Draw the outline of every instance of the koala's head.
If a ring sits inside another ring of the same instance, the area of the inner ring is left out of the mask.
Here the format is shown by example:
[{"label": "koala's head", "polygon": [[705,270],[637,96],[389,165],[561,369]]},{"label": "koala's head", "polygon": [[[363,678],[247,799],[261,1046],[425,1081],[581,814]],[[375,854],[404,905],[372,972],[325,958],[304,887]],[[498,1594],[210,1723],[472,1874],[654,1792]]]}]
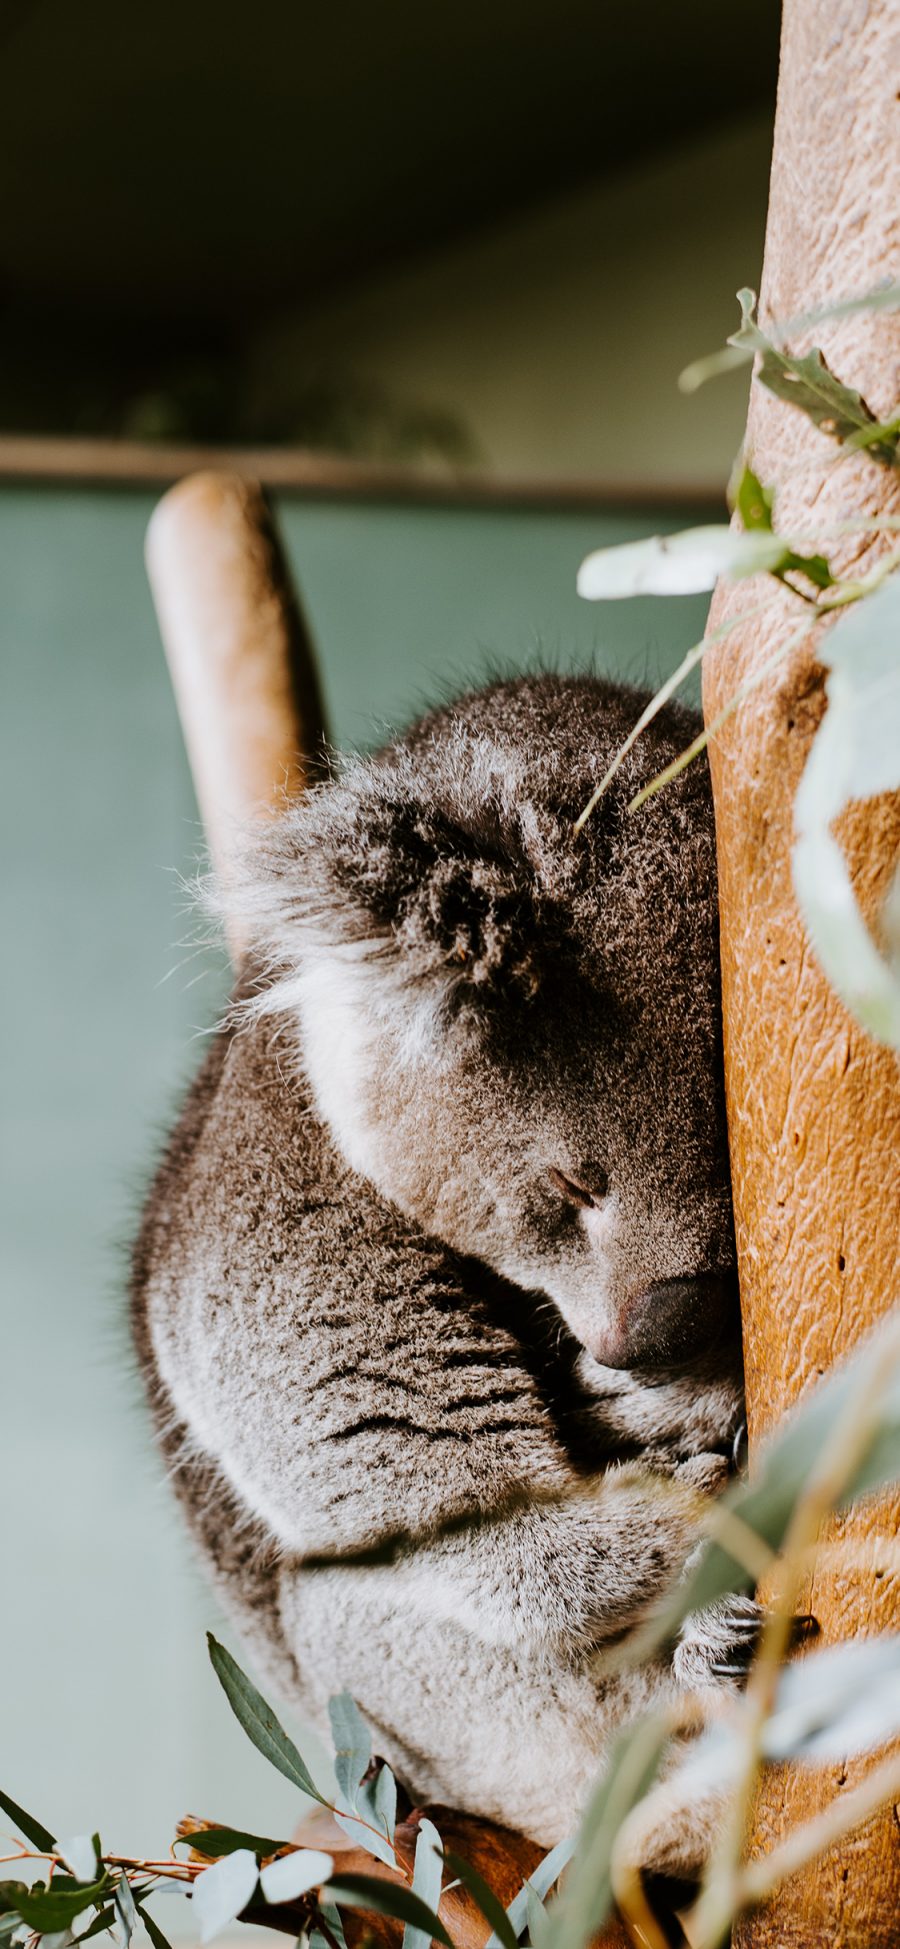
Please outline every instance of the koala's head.
[{"label": "koala's head", "polygon": [[273,975],[261,1005],[287,1011],[299,1025],[303,1059],[320,1112],[347,1161],[424,1230],[523,1288],[550,1297],[579,1341],[605,1366],[649,1367],[687,1363],[734,1323],[734,1253],[721,1069],[714,829],[708,775],[699,763],[634,815],[626,809],[635,789],[682,749],[696,727],[690,713],[669,708],[639,742],[578,838],[573,823],[646,699],[602,681],[546,678],[496,686],[431,715],[403,739],[297,803],[263,839],[247,873],[244,915]]}]

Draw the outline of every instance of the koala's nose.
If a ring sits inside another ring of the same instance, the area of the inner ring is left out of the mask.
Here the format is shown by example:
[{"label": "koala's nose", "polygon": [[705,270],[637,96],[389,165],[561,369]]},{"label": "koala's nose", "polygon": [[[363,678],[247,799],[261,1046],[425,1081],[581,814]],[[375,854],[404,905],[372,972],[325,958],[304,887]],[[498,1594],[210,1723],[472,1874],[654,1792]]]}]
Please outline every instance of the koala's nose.
[{"label": "koala's nose", "polygon": [[738,1300],[736,1275],[716,1273],[681,1276],[655,1283],[639,1292],[626,1306],[623,1324],[629,1365],[658,1358],[667,1363],[680,1356],[698,1354],[705,1345],[714,1345],[738,1320]]}]

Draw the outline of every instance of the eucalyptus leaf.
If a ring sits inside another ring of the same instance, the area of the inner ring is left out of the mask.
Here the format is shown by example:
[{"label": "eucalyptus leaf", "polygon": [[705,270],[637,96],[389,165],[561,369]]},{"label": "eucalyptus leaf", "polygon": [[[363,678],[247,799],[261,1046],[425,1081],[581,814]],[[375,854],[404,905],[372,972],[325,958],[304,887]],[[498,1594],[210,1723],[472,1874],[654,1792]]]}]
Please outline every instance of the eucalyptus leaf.
[{"label": "eucalyptus leaf", "polygon": [[16,1829],[40,1853],[50,1854],[54,1853],[54,1840],[50,1831],[18,1805],[10,1796],[0,1790],[0,1807],[13,1822]]},{"label": "eucalyptus leaf", "polygon": [[679,595],[711,590],[721,575],[736,579],[781,568],[791,551],[785,540],[762,528],[744,533],[719,523],[594,551],[582,562],[577,579],[578,595],[590,600],[624,599],[642,594]]},{"label": "eucalyptus leaf", "polygon": [[83,1882],[90,1882],[96,1879],[98,1868],[96,1838],[82,1835],[64,1839],[58,1839],[54,1844],[54,1851],[64,1862],[71,1871],[76,1881]]},{"label": "eucalyptus leaf", "polygon": [[383,1762],[372,1779],[362,1781],[357,1790],[354,1813],[347,1814],[335,1809],[334,1820],[351,1840],[390,1867],[397,1867],[394,1839],[397,1807],[396,1781],[390,1768]]},{"label": "eucalyptus leaf", "polygon": [[315,1784],[296,1747],[282,1727],[274,1712],[231,1655],[215,1638],[212,1633],[206,1633],[210,1658],[234,1714],[252,1742],[267,1760],[293,1784],[325,1807],[331,1806]]},{"label": "eucalyptus leaf", "polygon": [[745,288],[737,293],[742,312],[741,328],[727,341],[730,347],[759,356],[756,378],[776,396],[800,408],[820,430],[843,443],[865,444],[872,457],[890,466],[897,463],[897,435],[889,425],[881,426],[858,391],[838,379],[830,370],[818,346],[801,356],[790,355],[783,347],[784,327],[775,336],[762,330],[755,316],[756,294]]},{"label": "eucalyptus leaf", "polygon": [[[573,1856],[576,1843],[574,1836],[560,1842],[545,1856],[525,1882],[522,1889],[505,1911],[517,1941],[528,1924],[530,1897],[536,1895],[541,1901],[546,1897]],[[485,1949],[501,1949],[500,1940],[495,1931],[489,1939]]]},{"label": "eucalyptus leaf", "polygon": [[127,1949],[138,1920],[137,1912],[127,1876],[122,1873],[116,1883],[113,1898],[115,1910],[123,1932],[125,1949]]},{"label": "eucalyptus leaf", "polygon": [[[442,1842],[434,1823],[423,1817],[418,1826],[412,1884],[414,1894],[435,1912],[439,1906],[442,1884]],[[413,1923],[407,1922],[404,1929],[403,1949],[427,1949],[431,1937]]]},{"label": "eucalyptus leaf", "polygon": [[138,1909],[142,1923],[149,1937],[154,1949],[172,1949],[170,1942],[158,1924],[143,1905],[138,1902]]},{"label": "eucalyptus leaf", "polygon": [[830,832],[819,830],[799,836],[792,850],[793,887],[812,944],[822,969],[844,1005],[874,1040],[900,1050],[900,958],[895,951],[889,959],[878,950],[859,909],[843,852]]},{"label": "eucalyptus leaf", "polygon": [[[342,1921],[337,1907],[332,1903],[328,1903],[320,1899],[319,1906],[319,1912],[338,1946],[338,1949],[347,1949],[345,1934]],[[332,1949],[330,1944],[327,1949]]]},{"label": "eucalyptus leaf", "polygon": [[376,1829],[369,1825],[369,1813],[360,1808],[359,1812],[348,1814],[336,1809],[333,1817],[336,1824],[356,1846],[361,1848],[386,1865],[393,1868],[397,1866],[396,1854],[392,1844],[381,1831],[380,1826]]},{"label": "eucalyptus leaf", "polygon": [[827,713],[815,736],[794,801],[796,838],[792,858],[795,891],[817,958],[838,994],[872,1036],[900,1049],[900,945],[888,938],[884,952],[876,944],[859,908],[844,855],[829,827],[849,802],[900,788],[900,573],[895,572],[872,594],[859,601],[830,629],[816,650],[826,668]]},{"label": "eucalyptus leaf", "polygon": [[[876,1327],[847,1359],[810,1391],[763,1447],[752,1481],[733,1484],[717,1505],[732,1513],[774,1551],[781,1547],[795,1507],[823,1454],[827,1454],[833,1430],[854,1400],[858,1401],[863,1444],[858,1460],[838,1500],[838,1507],[869,1491],[900,1479],[900,1315],[895,1314]],[[752,1589],[752,1572],[717,1541],[709,1540],[694,1564],[645,1623],[604,1664],[640,1663],[675,1635],[686,1617],[729,1593]],[[881,1385],[875,1405],[865,1405],[873,1389]]]},{"label": "eucalyptus leaf", "polygon": [[543,1949],[547,1939],[548,1924],[545,1907],[531,1888],[526,1886],[528,1927],[529,1939],[533,1949]]},{"label": "eucalyptus leaf", "polygon": [[264,1899],[271,1904],[285,1903],[293,1900],[326,1882],[334,1870],[334,1858],[323,1851],[312,1849],[296,1849],[270,1862],[260,1870],[259,1880]]},{"label": "eucalyptus leaf", "polygon": [[368,1910],[411,1924],[420,1932],[426,1943],[435,1940],[444,1945],[444,1949],[455,1949],[451,1938],[439,1918],[413,1890],[387,1880],[359,1874],[337,1874],[323,1892],[340,1906],[347,1906]]},{"label": "eucalyptus leaf", "polygon": [[[767,1763],[822,1764],[839,1763],[894,1741],[900,1732],[900,1635],[867,1640],[858,1640],[812,1652],[781,1670],[773,1706],[760,1728],[760,1755]],[[678,1782],[679,1798],[699,1797],[713,1790],[727,1791],[737,1783],[745,1759],[741,1719],[715,1724],[694,1741],[668,1780]]]},{"label": "eucalyptus leaf", "polygon": [[96,1935],[106,1932],[114,1927],[117,1917],[115,1905],[111,1903],[99,1910],[87,1928],[78,1934],[76,1939],[79,1944],[84,1943]]},{"label": "eucalyptus leaf", "polygon": [[624,1820],[655,1781],[663,1753],[671,1735],[667,1716],[658,1712],[645,1717],[620,1734],[612,1746],[604,1772],[589,1801],[576,1842],[574,1857],[564,1888],[548,1906],[540,1949],[584,1949],[608,1917],[612,1903],[611,1862],[615,1839]]},{"label": "eucalyptus leaf", "polygon": [[251,1851],[259,1858],[273,1856],[289,1844],[286,1840],[278,1840],[224,1827],[218,1826],[199,1830],[178,1838],[204,1857],[213,1860],[241,1849]]},{"label": "eucalyptus leaf", "polygon": [[763,1755],[770,1760],[796,1759],[818,1765],[874,1750],[900,1736],[900,1635],[886,1635],[875,1638],[861,1639],[815,1651],[787,1667],[781,1675],[774,1707],[763,1729]]},{"label": "eucalyptus leaf", "polygon": [[[517,1936],[502,1904],[478,1871],[456,1853],[447,1850],[443,1858],[451,1873],[457,1876],[472,1896],[478,1908],[501,1945],[501,1949],[517,1949]],[[538,1901],[532,1890],[532,1900]]]},{"label": "eucalyptus leaf", "polygon": [[371,1740],[368,1728],[353,1698],[346,1691],[329,1699],[328,1708],[335,1753],[334,1764],[335,1776],[339,1790],[350,1810],[356,1807],[359,1787],[371,1758]]},{"label": "eucalyptus leaf", "polygon": [[393,1773],[389,1765],[383,1762],[373,1780],[363,1782],[358,1799],[359,1808],[370,1820],[374,1826],[384,1833],[389,1843],[393,1843],[397,1814],[397,1787]]},{"label": "eucalyptus leaf", "polygon": [[5,1919],[11,1916],[21,1919],[18,1904],[20,1896],[28,1893],[28,1886],[24,1882],[12,1880],[0,1881],[0,1915]]},{"label": "eucalyptus leaf", "polygon": [[878,422],[857,390],[841,382],[829,369],[819,347],[798,358],[785,351],[785,341],[826,320],[865,310],[896,309],[900,303],[900,285],[886,284],[858,297],[820,308],[764,331],[756,318],[756,293],[745,287],[737,293],[742,315],[741,324],[721,351],[692,363],[679,377],[680,390],[691,393],[710,378],[761,355],[757,377],[770,391],[800,408],[824,432],[850,446],[864,445],[882,464],[897,465],[900,428],[896,421]]},{"label": "eucalyptus leaf", "polygon": [[729,503],[737,513],[745,531],[761,530],[767,532],[772,532],[772,514],[774,503],[774,489],[765,487],[750,466],[742,464],[729,490]]},{"label": "eucalyptus leaf", "polygon": [[840,442],[859,444],[859,435],[868,435],[867,449],[873,458],[892,466],[896,460],[896,437],[893,441],[883,438],[885,430],[876,425],[875,418],[858,391],[837,379],[828,366],[820,349],[816,347],[801,357],[792,357],[769,345],[763,352],[757,370],[757,379],[774,395],[798,408],[822,431]]},{"label": "eucalyptus leaf", "polygon": [[[42,1882],[36,1882],[29,1888],[19,1883],[19,1893],[8,1905],[14,1907],[31,1929],[42,1934],[67,1930],[78,1915],[85,1909],[97,1903],[99,1898],[110,1892],[110,1877],[105,1874],[91,1884],[73,1884],[65,1877],[55,1878],[49,1888]],[[1,1897],[17,1884],[0,1885]]]},{"label": "eucalyptus leaf", "polygon": [[200,1924],[201,1941],[206,1944],[237,1918],[249,1903],[257,1887],[258,1869],[255,1855],[249,1850],[240,1850],[221,1859],[198,1876],[192,1885],[192,1904]]}]

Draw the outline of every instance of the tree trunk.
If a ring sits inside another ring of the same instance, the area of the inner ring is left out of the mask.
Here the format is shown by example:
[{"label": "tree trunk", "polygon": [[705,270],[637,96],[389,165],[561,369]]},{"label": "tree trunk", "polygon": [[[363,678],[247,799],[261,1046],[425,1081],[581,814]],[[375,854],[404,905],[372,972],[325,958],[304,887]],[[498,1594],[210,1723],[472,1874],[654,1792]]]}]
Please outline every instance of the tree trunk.
[{"label": "tree trunk", "polygon": [[[821,669],[810,652],[797,653],[753,692],[714,741],[711,754],[719,853],[726,1074],[744,1330],[751,1453],[765,1432],[897,1297],[900,1108],[895,1057],[864,1034],[839,1002],[819,968],[797,912],[790,871],[793,798],[824,703]],[[900,9],[894,0],[786,0],[760,321],[789,319],[816,305],[865,292],[898,269]],[[900,1819],[890,1806],[737,1930],[741,1949],[823,1943],[881,1949],[900,1943]],[[778,529],[802,535],[813,513],[818,534],[847,518],[900,513],[900,474],[859,454],[847,456],[798,410],[753,387],[746,455],[765,484],[776,486]],[[900,1499],[887,1497],[830,1525],[827,1552],[810,1583],[807,1605],[821,1627],[820,1644],[900,1627],[900,1582],[895,1561]],[[819,343],[831,368],[861,392],[879,418],[895,413],[900,392],[900,314],[868,313],[823,325],[793,340],[791,350]],[[825,1770],[772,1770],[759,1793],[751,1839],[756,1854],[860,1780],[865,1761]],[[708,721],[797,625],[797,603],[777,592],[765,614],[712,648],[705,663],[704,702]],[[839,828],[863,908],[870,916],[896,864],[900,825],[898,801],[881,798],[853,808]],[[761,592],[744,586],[717,593],[712,623],[747,610]],[[875,558],[846,536],[827,547],[841,571]]]}]

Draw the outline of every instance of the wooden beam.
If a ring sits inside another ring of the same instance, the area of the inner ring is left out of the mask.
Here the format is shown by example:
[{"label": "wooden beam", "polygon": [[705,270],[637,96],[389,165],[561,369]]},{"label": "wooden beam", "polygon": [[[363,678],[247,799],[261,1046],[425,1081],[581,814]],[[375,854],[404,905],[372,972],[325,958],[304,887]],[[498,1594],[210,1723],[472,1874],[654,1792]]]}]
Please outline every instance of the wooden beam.
[{"label": "wooden beam", "polygon": [[210,471],[225,473],[312,499],[339,499],[445,506],[571,510],[652,511],[677,505],[687,510],[725,505],[722,481],[694,483],[686,480],[616,481],[605,479],[510,479],[472,470],[449,473],[397,464],[385,464],[304,449],[276,448],[229,449],[147,444],[122,440],[0,435],[0,485],[5,481],[74,482],[130,486],[169,485],[192,473]]}]

